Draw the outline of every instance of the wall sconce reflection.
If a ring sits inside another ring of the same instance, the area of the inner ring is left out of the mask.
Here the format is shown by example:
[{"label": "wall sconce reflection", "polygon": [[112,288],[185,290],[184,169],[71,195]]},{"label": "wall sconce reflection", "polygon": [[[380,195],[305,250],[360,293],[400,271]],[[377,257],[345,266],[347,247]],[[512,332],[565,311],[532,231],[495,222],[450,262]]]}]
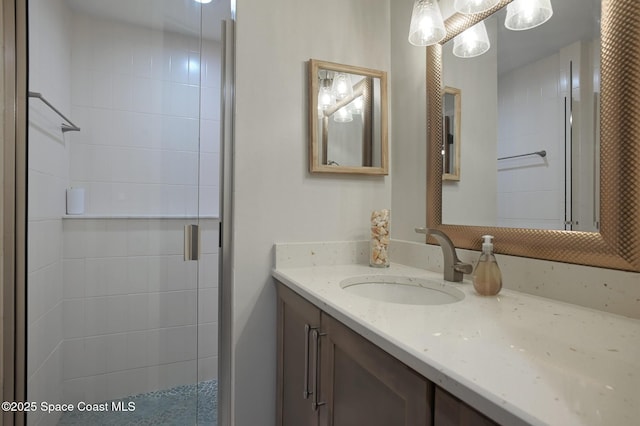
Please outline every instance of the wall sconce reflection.
[{"label": "wall sconce reflection", "polygon": [[470,58],[478,56],[488,51],[490,47],[490,43],[485,24],[482,21],[469,28],[454,38],[453,54],[458,57],[463,58]]},{"label": "wall sconce reflection", "polygon": [[505,27],[510,30],[519,31],[531,29],[541,25],[551,18],[553,12],[550,0],[515,0],[507,6],[507,15],[505,19]]},{"label": "wall sconce reflection", "polygon": [[318,98],[318,118],[328,117],[333,116],[334,121],[340,123],[346,123],[353,121],[353,115],[361,115],[364,107],[363,92],[364,88],[361,80],[356,86],[352,85],[351,76],[345,73],[334,73],[322,70],[319,74],[318,79],[319,83]]},{"label": "wall sconce reflection", "polygon": [[[515,0],[506,6],[507,13],[504,24],[508,30],[521,31],[531,29],[541,25],[549,20],[553,14],[551,0]],[[482,21],[458,35],[454,39],[453,55],[462,58],[472,58],[481,55],[489,50],[490,44],[485,25]],[[499,1],[489,0],[456,0],[454,7],[458,13],[469,14],[479,13],[490,9],[496,5]]]}]

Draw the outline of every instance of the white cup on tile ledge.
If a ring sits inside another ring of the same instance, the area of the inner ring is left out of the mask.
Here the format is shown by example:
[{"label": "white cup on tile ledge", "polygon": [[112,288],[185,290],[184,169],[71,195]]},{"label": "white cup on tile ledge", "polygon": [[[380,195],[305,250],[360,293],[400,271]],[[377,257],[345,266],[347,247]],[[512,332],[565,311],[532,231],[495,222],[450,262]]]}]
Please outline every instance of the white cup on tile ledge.
[{"label": "white cup on tile ledge", "polygon": [[69,215],[79,215],[84,214],[85,202],[85,189],[78,187],[71,187],[66,190],[66,213]]}]

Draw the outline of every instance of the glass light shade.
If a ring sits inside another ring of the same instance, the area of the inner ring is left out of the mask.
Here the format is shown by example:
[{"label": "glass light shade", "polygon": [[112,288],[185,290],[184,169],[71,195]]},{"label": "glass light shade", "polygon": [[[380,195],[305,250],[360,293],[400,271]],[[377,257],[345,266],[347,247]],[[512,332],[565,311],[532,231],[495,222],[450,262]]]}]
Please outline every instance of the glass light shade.
[{"label": "glass light shade", "polygon": [[322,80],[323,82],[322,86],[319,90],[318,95],[318,116],[320,119],[323,115],[323,113],[329,106],[333,105],[334,101],[331,91],[330,87],[323,83],[327,80]]},{"label": "glass light shade", "polygon": [[363,105],[363,100],[362,96],[360,96],[356,98],[349,105],[351,108],[351,113],[354,114],[360,114],[362,113]]},{"label": "glass light shade", "polygon": [[507,6],[507,13],[504,26],[508,29],[518,31],[534,28],[546,22],[553,14],[553,12],[550,0],[515,0]]},{"label": "glass light shade", "polygon": [[411,20],[408,40],[412,44],[418,46],[426,46],[435,44],[439,42],[445,37],[446,33],[442,16],[440,9],[436,0],[416,0],[414,4]]},{"label": "glass light shade", "polygon": [[454,5],[454,9],[458,12],[465,14],[471,14],[484,12],[490,9],[498,4],[500,0],[455,0]]},{"label": "glass light shade", "polygon": [[343,73],[337,73],[334,78],[332,85],[331,92],[335,100],[339,101],[345,98],[353,95],[353,88],[351,82],[350,75]]},{"label": "glass light shade", "polygon": [[210,3],[212,0],[195,0],[195,2],[199,3],[206,4]]},{"label": "glass light shade", "polygon": [[334,121],[342,123],[349,122],[351,122],[353,119],[351,111],[350,111],[346,106],[339,109],[335,112],[334,117]]},{"label": "glass light shade", "polygon": [[488,51],[490,47],[490,43],[485,25],[483,21],[480,22],[466,30],[454,38],[453,54],[458,57],[465,58],[470,58],[478,56]]}]

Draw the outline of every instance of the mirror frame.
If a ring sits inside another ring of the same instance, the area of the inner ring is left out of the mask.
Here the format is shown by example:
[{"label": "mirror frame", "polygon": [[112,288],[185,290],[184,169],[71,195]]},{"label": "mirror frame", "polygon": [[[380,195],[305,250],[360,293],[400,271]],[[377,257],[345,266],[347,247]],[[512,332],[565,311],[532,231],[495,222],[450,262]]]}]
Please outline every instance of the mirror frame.
[{"label": "mirror frame", "polygon": [[[449,173],[442,173],[442,181],[453,181],[455,182],[460,181],[461,135],[461,89],[445,86],[443,90],[443,96],[450,93],[454,98],[454,121],[453,132],[454,138],[453,147],[454,151],[453,160],[453,170]],[[446,143],[444,139],[444,133],[442,145]]]},{"label": "mirror frame", "polygon": [[[388,134],[388,110],[387,87],[387,73],[382,71],[312,59],[310,59],[308,69],[308,86],[309,90],[308,97],[309,101],[308,108],[309,152],[309,173],[357,174],[364,175],[389,175]],[[318,81],[318,73],[319,69],[361,75],[380,79],[380,140],[380,167],[356,166],[338,166],[322,164],[318,154],[319,150],[317,108],[319,86]]]},{"label": "mirror frame", "polygon": [[[481,236],[488,233],[495,236],[495,252],[503,254],[630,271],[640,272],[640,54],[640,27],[636,18],[640,15],[640,0],[602,0],[601,21],[601,88],[600,221],[600,232],[593,232],[451,225],[442,223],[442,168],[441,147],[443,134],[442,117],[443,110],[442,59],[442,45],[461,32],[509,4],[513,0],[501,0],[499,4],[484,13],[471,15],[454,14],[445,23],[447,34],[442,42],[426,48],[427,105],[427,226],[444,231],[458,248],[480,250]],[[436,243],[434,239],[426,242]]]}]

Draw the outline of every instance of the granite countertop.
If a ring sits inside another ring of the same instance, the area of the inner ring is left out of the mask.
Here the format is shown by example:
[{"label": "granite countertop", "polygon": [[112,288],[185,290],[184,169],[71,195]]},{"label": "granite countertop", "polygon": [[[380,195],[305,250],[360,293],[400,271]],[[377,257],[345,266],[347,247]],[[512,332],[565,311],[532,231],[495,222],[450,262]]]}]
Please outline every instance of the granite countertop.
[{"label": "granite countertop", "polygon": [[[640,414],[640,321],[574,305],[503,289],[497,297],[481,297],[476,294],[470,282],[450,283],[443,281],[442,274],[394,263],[389,268],[377,269],[364,264],[302,266],[277,264],[272,274],[276,279],[432,381],[501,424],[608,425],[636,425]],[[451,304],[430,306],[398,304],[376,301],[344,291],[339,283],[348,278],[379,274],[426,278],[457,288],[465,294],[464,300]]]}]

